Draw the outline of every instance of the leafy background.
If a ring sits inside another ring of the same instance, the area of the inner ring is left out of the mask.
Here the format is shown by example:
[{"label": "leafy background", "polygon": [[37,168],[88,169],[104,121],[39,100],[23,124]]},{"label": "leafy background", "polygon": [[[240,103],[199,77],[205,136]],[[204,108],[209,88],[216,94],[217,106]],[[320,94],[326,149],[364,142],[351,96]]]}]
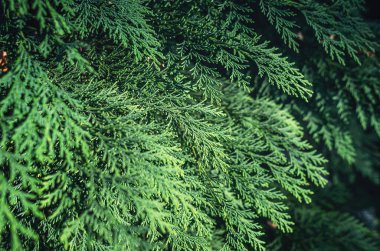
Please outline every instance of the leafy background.
[{"label": "leafy background", "polygon": [[0,48],[8,53],[0,78],[0,246],[6,250],[331,250],[378,250],[378,205],[376,199],[379,183],[379,69],[377,50],[378,24],[361,18],[363,0],[299,1],[254,0],[250,1],[206,0],[187,1],[91,0],[76,1],[11,0],[1,2]]},{"label": "leafy background", "polygon": [[[378,236],[379,230],[379,201],[377,197],[379,190],[379,133],[378,129],[379,107],[377,91],[379,87],[379,63],[377,55],[373,54],[359,65],[350,63],[344,67],[319,55],[318,51],[309,52],[297,58],[297,62],[306,65],[303,69],[308,79],[316,85],[317,90],[313,100],[305,107],[289,101],[290,105],[308,131],[308,136],[328,158],[329,184],[323,189],[317,191],[310,206],[299,208],[293,212],[298,227],[292,235],[286,235],[278,236],[278,231],[274,230],[272,225],[268,228],[272,233],[273,241],[269,246],[271,250],[375,250],[379,247],[371,245],[371,240],[366,238],[364,232],[371,236]],[[376,35],[375,41],[378,41],[380,15],[375,11],[378,7],[377,1],[365,1],[365,9],[363,15]],[[368,227],[367,231],[361,227]]]}]

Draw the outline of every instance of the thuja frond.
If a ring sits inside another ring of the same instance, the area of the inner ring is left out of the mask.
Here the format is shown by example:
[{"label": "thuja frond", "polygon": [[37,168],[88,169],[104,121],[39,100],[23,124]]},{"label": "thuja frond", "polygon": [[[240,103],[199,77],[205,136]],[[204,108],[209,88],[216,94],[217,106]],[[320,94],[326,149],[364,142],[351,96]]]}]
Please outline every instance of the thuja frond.
[{"label": "thuja frond", "polygon": [[[349,136],[320,132],[324,128],[322,115],[329,114],[331,107],[325,108],[324,100],[332,98],[320,91],[312,98],[312,86],[300,70],[278,46],[255,28],[255,17],[261,11],[250,2],[222,0],[170,1],[85,0],[75,1],[14,0],[2,3],[0,33],[0,219],[0,248],[20,250],[265,250],[265,228],[263,222],[269,220],[283,233],[297,231],[291,212],[300,203],[310,203],[314,187],[327,185],[326,159],[309,143],[295,111],[296,101],[291,105],[280,103],[285,99],[252,95],[255,80],[262,79],[266,88],[272,84],[280,94],[300,102],[314,99],[319,113],[308,112],[309,132],[316,140],[321,136],[330,149],[336,148],[341,155],[349,156]],[[370,32],[354,10],[346,5],[348,1],[335,1],[330,5],[305,1],[260,1],[261,10],[289,46],[297,51],[295,31],[299,26],[293,13],[299,11],[314,30],[318,41],[335,33],[337,40],[322,42],[324,48],[342,63],[343,53],[355,58],[358,51],[371,50]],[[358,86],[357,72],[353,70],[342,77],[346,87],[339,90],[337,115],[349,124],[349,114],[356,112],[364,129],[371,127],[378,131],[376,107],[378,99],[376,82],[363,70],[361,78],[369,80],[366,87]],[[358,105],[353,109],[343,97],[348,92]],[[335,66],[325,69],[318,65],[314,68],[328,76]],[[357,35],[349,36],[352,26],[361,31]],[[351,226],[361,225],[344,218]],[[327,125],[329,129],[338,131],[337,127]],[[344,5],[343,15],[337,15]],[[326,24],[318,15],[321,11]]]},{"label": "thuja frond", "polygon": [[[278,239],[273,242],[269,247],[270,250],[336,250],[341,248],[345,250],[377,250],[379,244],[376,239],[376,236],[357,219],[347,214],[336,211],[327,212],[318,208],[313,209],[307,208],[301,208],[296,210],[296,214],[295,218],[300,227],[298,231],[300,231],[297,235],[299,239],[292,241],[289,249],[284,249],[282,240]],[[322,228],[326,230],[322,232],[318,230]]]},{"label": "thuja frond", "polygon": [[[253,63],[258,69],[258,76],[269,78],[269,83],[274,84],[286,93],[307,99],[311,96],[310,84],[293,64],[275,48],[271,48],[268,42],[262,42],[260,37],[252,27],[249,16],[252,11],[249,6],[241,6],[229,1],[206,1],[202,3],[195,1],[191,3],[154,4],[154,8],[160,8],[167,12],[162,21],[158,24],[162,33],[172,40],[170,49],[172,49],[172,64],[182,72],[191,73],[190,80],[184,76],[192,84],[191,88],[202,89],[206,97],[219,100],[218,91],[222,77],[227,78],[241,86],[247,87],[250,78],[249,69]],[[204,19],[205,23],[194,22],[192,18]],[[183,41],[178,41],[175,34],[181,34]],[[202,28],[198,25],[208,25]],[[179,16],[176,11],[182,12]],[[186,16],[190,18],[179,18]],[[211,92],[206,93],[207,89]]]},{"label": "thuja frond", "polygon": [[306,0],[298,1],[282,1],[260,0],[261,11],[267,16],[269,21],[275,26],[276,30],[280,33],[282,38],[289,47],[297,51],[298,46],[296,29],[300,28],[294,21],[296,14],[301,14],[304,18],[307,24],[313,29],[317,42],[321,43],[327,54],[333,59],[337,59],[339,63],[345,64],[344,57],[346,54],[353,58],[356,62],[360,62],[358,54],[368,51],[373,51],[377,45],[374,41],[374,36],[368,24],[356,14],[362,10],[362,0],[354,0],[328,1],[324,4],[317,1]]}]

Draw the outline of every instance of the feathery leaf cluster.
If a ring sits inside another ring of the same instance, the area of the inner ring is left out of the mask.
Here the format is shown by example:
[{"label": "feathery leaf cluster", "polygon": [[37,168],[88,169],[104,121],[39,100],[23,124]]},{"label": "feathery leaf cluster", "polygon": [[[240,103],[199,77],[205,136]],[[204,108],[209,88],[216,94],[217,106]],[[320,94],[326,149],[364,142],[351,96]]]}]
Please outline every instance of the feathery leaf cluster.
[{"label": "feathery leaf cluster", "polygon": [[[265,15],[290,47],[298,51],[294,30],[299,26],[291,19],[300,13],[328,54],[342,63],[345,54],[359,62],[358,51],[371,51],[374,46],[370,30],[358,14],[355,5],[348,6],[353,0],[332,1],[331,6],[315,1],[250,1],[246,2],[225,0],[167,1],[148,0],[63,0],[11,0],[1,2],[0,49],[6,53],[8,69],[1,72],[0,80],[0,248],[15,250],[265,250],[265,221],[270,220],[285,234],[296,229],[290,211],[300,203],[311,203],[312,186],[324,187],[327,183],[326,160],[305,137],[303,127],[293,114],[294,110],[272,96],[253,96],[251,91],[257,79],[265,79],[265,83],[275,87],[284,96],[304,102],[311,99],[313,86],[298,67],[261,35],[256,26],[254,15]],[[380,132],[376,110],[379,96],[377,82],[369,81],[372,89],[336,89],[348,92],[359,105],[355,108],[364,129],[370,125]],[[322,137],[330,150],[334,148],[349,161],[353,158],[334,135],[334,145],[310,123],[308,127],[315,138]],[[360,76],[353,70],[342,77],[349,87],[366,77],[366,72],[360,71]],[[339,101],[338,113],[342,118],[353,111]],[[317,70],[326,77],[334,72],[334,68],[325,68],[317,63]],[[361,230],[366,228],[348,216],[341,219]],[[373,94],[367,101],[361,98],[369,93]],[[332,33],[337,39],[328,39]],[[341,141],[348,140],[343,133]]]}]

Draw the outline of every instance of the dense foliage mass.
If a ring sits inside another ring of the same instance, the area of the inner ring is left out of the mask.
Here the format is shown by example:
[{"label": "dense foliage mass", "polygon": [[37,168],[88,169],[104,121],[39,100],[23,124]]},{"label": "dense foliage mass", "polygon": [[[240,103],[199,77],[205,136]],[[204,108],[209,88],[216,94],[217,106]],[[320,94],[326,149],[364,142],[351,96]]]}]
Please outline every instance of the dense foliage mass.
[{"label": "dense foliage mass", "polygon": [[375,185],[380,183],[378,167],[379,154],[374,147],[380,136],[380,75],[376,36],[380,33],[360,16],[363,9],[361,0],[254,0],[248,1],[218,0],[170,1],[148,0],[10,0],[1,2],[0,17],[0,192],[0,248],[9,250],[379,250],[375,211],[364,211],[374,225],[367,224],[354,209],[344,210],[351,200],[350,190],[357,173]]}]

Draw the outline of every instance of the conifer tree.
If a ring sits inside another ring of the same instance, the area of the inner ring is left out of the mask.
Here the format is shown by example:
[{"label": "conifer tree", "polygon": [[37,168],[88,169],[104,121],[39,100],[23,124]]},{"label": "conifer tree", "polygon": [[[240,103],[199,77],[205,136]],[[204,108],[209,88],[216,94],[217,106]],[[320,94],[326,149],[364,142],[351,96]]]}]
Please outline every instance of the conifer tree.
[{"label": "conifer tree", "polygon": [[[379,141],[380,132],[379,109],[379,62],[374,52],[377,48],[376,30],[361,17],[362,0],[252,0],[248,1],[226,0],[163,1],[159,0],[10,0],[1,2],[0,21],[0,249],[8,250],[286,250],[377,250],[378,235],[353,215],[333,209],[345,195],[339,188],[346,169],[352,168],[379,184],[376,162],[378,153],[361,144]],[[274,238],[270,237],[273,228],[277,229]]]}]

